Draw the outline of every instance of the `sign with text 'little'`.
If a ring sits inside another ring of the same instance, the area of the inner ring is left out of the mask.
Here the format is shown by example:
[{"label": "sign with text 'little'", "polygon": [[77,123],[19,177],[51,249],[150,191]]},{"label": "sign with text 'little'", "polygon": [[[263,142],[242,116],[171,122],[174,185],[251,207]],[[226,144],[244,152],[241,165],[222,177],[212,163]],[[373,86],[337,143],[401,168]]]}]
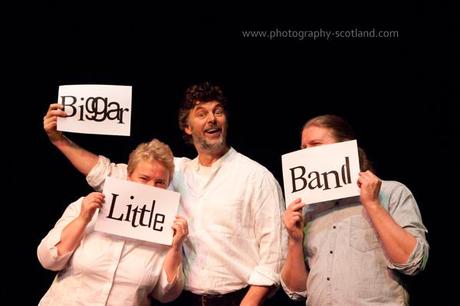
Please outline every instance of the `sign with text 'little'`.
[{"label": "sign with text 'little'", "polygon": [[131,116],[131,106],[132,86],[110,85],[67,85],[59,86],[58,102],[64,106],[64,110],[67,114],[66,118],[58,117],[57,126],[57,130],[70,132],[94,134],[130,136]]},{"label": "sign with text 'little'", "polygon": [[287,206],[298,197],[306,204],[316,203],[359,195],[360,191],[357,183],[359,175],[359,161],[357,144],[357,140],[353,140],[332,144],[322,145],[296,151],[282,155],[282,166],[285,196]]},{"label": "sign with text 'little'", "polygon": [[171,245],[173,234],[172,226],[177,212],[180,198],[180,194],[176,192],[151,186],[117,178],[107,177],[105,183],[103,192],[105,196],[105,202],[99,213],[95,226],[95,230],[130,238],[148,241],[167,245]]}]

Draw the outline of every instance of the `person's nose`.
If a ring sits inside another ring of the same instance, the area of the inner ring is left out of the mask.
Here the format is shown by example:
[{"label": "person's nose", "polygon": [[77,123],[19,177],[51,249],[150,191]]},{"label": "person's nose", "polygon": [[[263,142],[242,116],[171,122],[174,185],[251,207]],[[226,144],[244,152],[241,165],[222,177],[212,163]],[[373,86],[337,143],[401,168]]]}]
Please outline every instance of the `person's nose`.
[{"label": "person's nose", "polygon": [[208,122],[215,123],[216,121],[216,117],[214,113],[210,112],[208,116]]}]

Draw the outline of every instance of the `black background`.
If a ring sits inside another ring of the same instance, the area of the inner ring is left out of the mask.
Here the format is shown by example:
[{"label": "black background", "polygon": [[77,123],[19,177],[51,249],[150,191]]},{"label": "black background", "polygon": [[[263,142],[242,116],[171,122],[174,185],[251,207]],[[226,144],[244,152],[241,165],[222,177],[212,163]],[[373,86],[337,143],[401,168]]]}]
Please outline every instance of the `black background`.
[{"label": "black background", "polygon": [[[185,88],[194,83],[207,80],[220,84],[230,101],[230,143],[238,151],[259,162],[273,172],[282,185],[280,155],[300,148],[300,128],[309,117],[326,113],[335,113],[348,119],[357,131],[359,143],[367,152],[381,178],[402,181],[412,190],[418,202],[428,234],[431,251],[426,271],[408,280],[412,305],[423,305],[435,297],[438,305],[448,301],[451,293],[448,277],[456,263],[448,249],[453,243],[455,199],[451,196],[454,180],[447,180],[455,171],[453,144],[458,138],[458,112],[454,106],[454,100],[458,101],[458,79],[454,77],[454,46],[459,35],[453,31],[455,11],[453,3],[403,2],[342,3],[266,4],[255,5],[173,4],[168,5],[104,2],[65,2],[42,1],[31,5],[20,4],[11,11],[15,16],[5,29],[9,52],[3,56],[7,66],[13,68],[8,76],[13,94],[6,102],[15,125],[5,125],[4,132],[12,148],[6,156],[8,185],[12,183],[9,194],[15,195],[7,212],[23,215],[21,224],[26,224],[27,239],[17,237],[15,228],[4,233],[13,241],[11,267],[17,268],[7,293],[22,297],[24,305],[36,305],[51,283],[54,273],[43,269],[36,258],[36,247],[69,203],[91,191],[84,179],[49,142],[43,130],[42,119],[50,103],[57,101],[58,86],[66,84],[116,84],[133,86],[133,111],[131,137],[69,134],[70,138],[91,151],[109,156],[115,161],[125,162],[130,151],[139,143],[156,137],[169,144],[177,156],[195,157],[194,148],[184,144],[177,126],[177,109]],[[295,38],[244,38],[241,32],[247,30],[371,30],[398,30],[398,38],[299,39]],[[446,286],[441,295],[432,292],[435,285]],[[279,293],[279,305],[287,305],[287,300]]]}]

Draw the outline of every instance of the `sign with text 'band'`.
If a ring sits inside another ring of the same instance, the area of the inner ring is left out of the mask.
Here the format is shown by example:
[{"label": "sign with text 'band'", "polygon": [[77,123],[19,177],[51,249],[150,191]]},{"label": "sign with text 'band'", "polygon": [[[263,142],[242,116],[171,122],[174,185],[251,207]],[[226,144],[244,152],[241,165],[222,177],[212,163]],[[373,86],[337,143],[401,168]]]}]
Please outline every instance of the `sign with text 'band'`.
[{"label": "sign with text 'band'", "polygon": [[168,245],[172,244],[173,231],[172,226],[176,216],[180,199],[180,194],[176,192],[126,180],[111,177],[107,177],[104,186],[105,203],[99,213],[95,226],[95,230],[130,238],[142,240]]},{"label": "sign with text 'band'", "polygon": [[64,110],[67,114],[66,118],[58,117],[57,126],[57,130],[78,133],[128,136],[130,135],[131,118],[132,108],[131,102],[132,94],[132,87],[119,85],[92,85],[67,85],[59,86],[58,103],[64,105]]},{"label": "sign with text 'band'", "polygon": [[287,207],[294,199],[301,198],[305,204],[316,203],[359,195],[360,191],[357,183],[360,171],[357,141],[353,140],[343,142],[312,147],[296,151],[282,155],[282,165],[284,188]]}]

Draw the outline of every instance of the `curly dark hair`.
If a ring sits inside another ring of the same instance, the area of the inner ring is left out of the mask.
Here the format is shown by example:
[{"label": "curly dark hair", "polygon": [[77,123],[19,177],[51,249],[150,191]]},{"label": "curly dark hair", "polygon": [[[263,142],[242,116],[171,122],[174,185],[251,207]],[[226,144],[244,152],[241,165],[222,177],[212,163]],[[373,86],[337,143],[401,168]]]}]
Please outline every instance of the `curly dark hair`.
[{"label": "curly dark hair", "polygon": [[199,84],[192,85],[186,89],[185,93],[185,97],[180,106],[178,115],[179,127],[183,134],[184,140],[189,143],[193,143],[192,142],[191,136],[185,133],[185,128],[188,127],[188,116],[190,112],[196,105],[200,103],[204,103],[212,101],[218,101],[223,107],[226,114],[227,114],[227,99],[224,95],[222,90],[219,86],[211,84],[211,83],[207,81]]}]

